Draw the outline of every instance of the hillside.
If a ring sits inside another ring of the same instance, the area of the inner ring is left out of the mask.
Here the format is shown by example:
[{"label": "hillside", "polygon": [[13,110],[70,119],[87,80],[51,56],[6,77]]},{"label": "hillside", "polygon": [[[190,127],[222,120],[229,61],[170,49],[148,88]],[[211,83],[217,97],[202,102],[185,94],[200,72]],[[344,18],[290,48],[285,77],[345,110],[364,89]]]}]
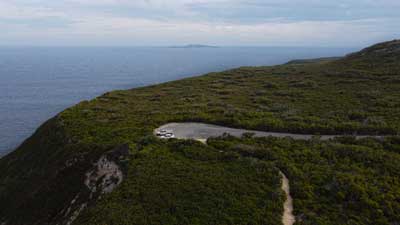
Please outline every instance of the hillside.
[{"label": "hillside", "polygon": [[[399,135],[400,128],[400,40],[379,44],[339,59],[289,64],[271,67],[247,67],[136,89],[110,92],[90,101],[85,101],[64,111],[44,124],[15,151],[0,160],[0,224],[99,224],[280,224],[284,199],[280,186],[279,170],[283,171],[292,182],[294,208],[297,224],[400,224],[400,196],[400,139],[389,135]],[[296,141],[289,139],[243,137],[237,138],[226,136],[209,140],[207,145],[193,141],[171,140],[157,140],[152,134],[154,129],[166,123],[194,121],[255,130],[313,134],[371,134],[388,135],[385,140],[342,138],[331,141],[322,141],[317,138],[309,141]]]}]

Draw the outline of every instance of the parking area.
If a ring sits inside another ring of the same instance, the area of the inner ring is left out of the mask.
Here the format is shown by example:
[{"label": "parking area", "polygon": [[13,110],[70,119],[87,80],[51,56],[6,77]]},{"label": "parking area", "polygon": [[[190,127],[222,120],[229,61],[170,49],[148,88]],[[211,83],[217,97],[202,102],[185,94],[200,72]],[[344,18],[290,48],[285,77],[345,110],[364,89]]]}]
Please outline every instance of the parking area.
[{"label": "parking area", "polygon": [[[323,135],[315,136],[311,134],[303,134],[287,133],[271,132],[240,129],[226,127],[209,124],[199,123],[192,123],[172,123],[166,124],[156,129],[155,133],[158,137],[167,139],[171,138],[184,139],[192,139],[201,141],[204,143],[208,138],[213,137],[217,137],[227,133],[231,135],[236,137],[240,137],[246,133],[250,133],[257,137],[274,137],[283,138],[288,137],[297,140],[310,140],[315,137],[321,140],[330,140],[344,135]],[[357,139],[366,138],[376,138],[381,139],[385,136],[378,136],[358,135],[353,137]]]}]

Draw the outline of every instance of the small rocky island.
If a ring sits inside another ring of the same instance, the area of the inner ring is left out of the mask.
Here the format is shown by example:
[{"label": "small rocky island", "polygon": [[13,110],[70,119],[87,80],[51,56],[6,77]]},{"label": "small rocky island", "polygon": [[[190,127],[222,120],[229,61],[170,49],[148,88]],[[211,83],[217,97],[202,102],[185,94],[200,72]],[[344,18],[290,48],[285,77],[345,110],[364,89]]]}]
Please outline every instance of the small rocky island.
[{"label": "small rocky island", "polygon": [[187,49],[196,48],[220,48],[217,46],[208,45],[194,44],[187,44],[189,45],[175,46],[170,46],[170,48],[189,48]]}]

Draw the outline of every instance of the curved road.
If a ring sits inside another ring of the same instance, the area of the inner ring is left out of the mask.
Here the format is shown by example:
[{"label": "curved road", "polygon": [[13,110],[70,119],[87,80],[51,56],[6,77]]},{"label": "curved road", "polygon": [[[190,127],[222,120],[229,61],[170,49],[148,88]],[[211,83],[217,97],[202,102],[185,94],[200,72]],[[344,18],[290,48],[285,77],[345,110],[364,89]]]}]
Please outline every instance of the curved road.
[{"label": "curved road", "polygon": [[[207,139],[211,137],[217,137],[223,135],[224,133],[228,133],[233,136],[237,137],[241,137],[245,133],[253,133],[255,137],[269,137],[269,136],[281,138],[285,137],[289,137],[298,140],[308,140],[312,139],[315,135],[303,134],[283,133],[258,131],[242,129],[231,128],[220,126],[202,123],[170,123],[162,126],[154,130],[154,134],[162,130],[165,130],[174,134],[174,137],[178,139],[192,139],[200,141],[206,143]],[[286,200],[284,204],[284,210],[282,218],[283,225],[293,225],[295,222],[295,218],[293,214],[293,200],[290,194],[290,190],[289,181],[285,174],[279,172],[282,177],[282,189],[286,196]],[[320,135],[320,140],[328,140],[344,135]],[[359,139],[369,137],[378,138],[382,138],[385,136],[379,136],[357,135],[356,138]]]},{"label": "curved road", "polygon": [[[233,136],[240,137],[245,133],[253,133],[257,137],[269,137],[269,136],[282,138],[285,137],[290,137],[296,140],[309,140],[315,135],[305,134],[282,133],[276,132],[270,132],[258,131],[242,129],[231,128],[220,126],[202,123],[170,123],[162,126],[156,129],[155,132],[162,130],[170,130],[175,136],[175,138],[182,139],[193,139],[205,142],[208,138],[213,137],[217,137],[223,135],[224,133],[228,133]],[[320,135],[320,140],[328,140],[344,135]],[[369,137],[379,138],[383,138],[383,136],[375,136],[361,135],[357,135],[356,138],[359,139]]]}]

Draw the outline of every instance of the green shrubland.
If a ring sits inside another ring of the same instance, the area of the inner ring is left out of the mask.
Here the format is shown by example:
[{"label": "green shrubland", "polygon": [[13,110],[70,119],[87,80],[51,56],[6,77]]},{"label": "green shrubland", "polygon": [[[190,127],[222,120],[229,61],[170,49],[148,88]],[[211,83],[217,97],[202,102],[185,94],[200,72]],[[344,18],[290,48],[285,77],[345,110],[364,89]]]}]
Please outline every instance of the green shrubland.
[{"label": "green shrubland", "polygon": [[294,212],[297,218],[297,224],[324,225],[349,224],[396,224],[400,219],[400,204],[399,200],[400,194],[400,156],[397,149],[393,149],[393,142],[399,143],[400,138],[389,138],[385,140],[368,139],[356,140],[352,138],[339,138],[333,141],[321,141],[316,139],[309,141],[295,141],[289,138],[252,138],[246,137],[242,139],[227,136],[208,140],[209,145],[219,149],[224,149],[228,152],[236,152],[245,157],[253,157],[263,161],[275,164],[281,170],[290,178],[291,192],[294,202]]},{"label": "green shrubland", "polygon": [[291,181],[297,224],[399,224],[400,196],[399,165],[400,141],[396,137],[380,140],[343,138],[332,141],[297,141],[286,139],[245,137],[240,139],[227,136],[210,140],[208,146],[191,141],[161,141],[151,137],[154,129],[168,122],[203,122],[234,127],[268,131],[320,134],[351,134],[398,135],[400,130],[400,41],[394,41],[377,45],[343,58],[303,61],[272,67],[245,67],[147,87],[109,92],[90,101],[84,101],[62,112],[41,127],[15,151],[0,160],[0,221],[9,224],[56,224],[65,221],[62,214],[77,195],[79,204],[90,198],[84,182],[85,174],[102,155],[120,145],[128,145],[131,153],[119,163],[124,170],[124,182],[113,192],[87,202],[87,207],[76,220],[77,224],[280,224],[283,200],[278,170],[285,172]]}]

